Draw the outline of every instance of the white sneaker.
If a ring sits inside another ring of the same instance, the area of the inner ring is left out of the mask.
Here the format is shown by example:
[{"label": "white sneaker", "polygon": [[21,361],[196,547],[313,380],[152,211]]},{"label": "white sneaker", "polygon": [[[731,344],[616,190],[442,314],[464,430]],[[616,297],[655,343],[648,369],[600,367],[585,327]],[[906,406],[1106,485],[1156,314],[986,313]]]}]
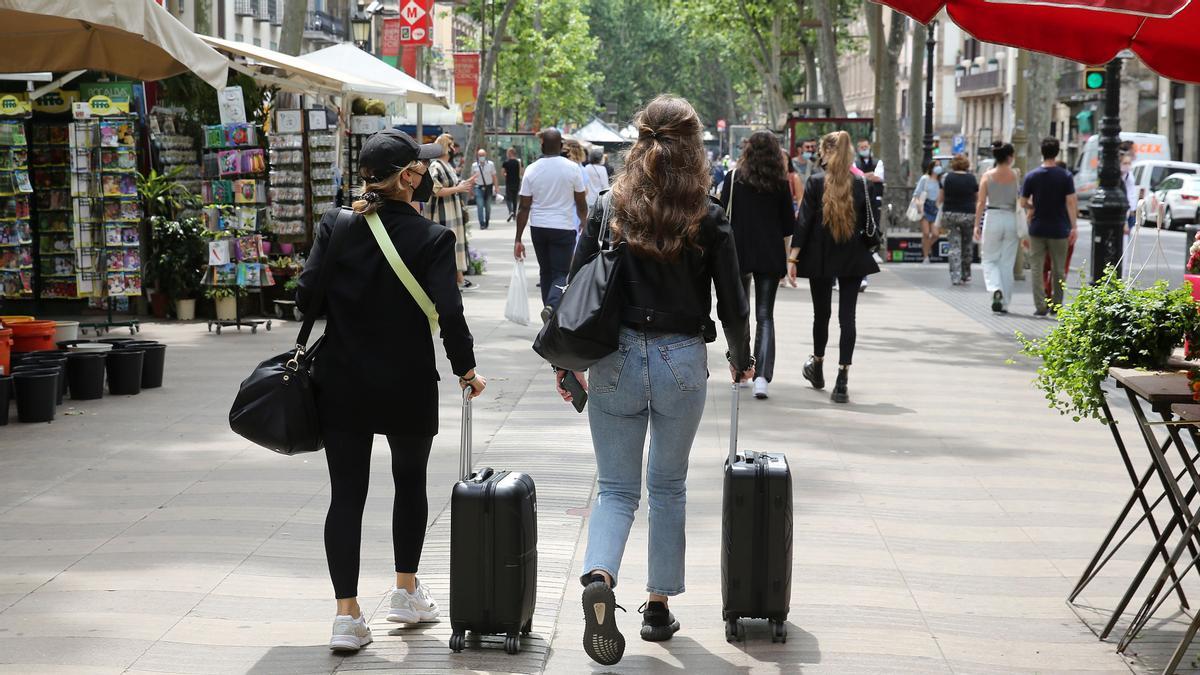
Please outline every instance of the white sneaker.
[{"label": "white sneaker", "polygon": [[764,399],[768,398],[768,381],[763,377],[756,377],[754,380],[754,397],[757,399]]},{"label": "white sneaker", "polygon": [[362,615],[358,619],[348,615],[337,615],[334,621],[332,635],[329,645],[331,650],[340,651],[357,651],[373,641],[370,629]]},{"label": "white sneaker", "polygon": [[409,593],[406,589],[398,588],[393,589],[390,598],[390,607],[387,620],[396,623],[413,624],[425,622],[438,622],[440,613],[438,606],[429,593],[427,588],[418,579],[415,593]]}]

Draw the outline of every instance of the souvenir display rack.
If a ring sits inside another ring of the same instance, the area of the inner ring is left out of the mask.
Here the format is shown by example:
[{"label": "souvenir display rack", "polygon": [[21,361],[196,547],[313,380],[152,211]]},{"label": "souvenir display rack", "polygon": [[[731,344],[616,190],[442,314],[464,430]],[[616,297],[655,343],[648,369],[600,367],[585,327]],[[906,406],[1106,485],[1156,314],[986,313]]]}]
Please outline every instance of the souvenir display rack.
[{"label": "souvenir display rack", "polygon": [[[267,226],[267,202],[268,190],[266,154],[259,144],[261,133],[256,126],[243,123],[205,126],[204,131],[203,179],[201,189],[206,227],[210,234],[209,263],[205,275],[205,284],[213,288],[230,288],[237,300],[246,292],[256,292],[274,283],[269,268],[263,261],[262,236],[258,233]],[[264,322],[267,330],[271,330],[271,321],[243,319],[238,301],[235,317],[232,321],[214,320],[207,323],[210,331],[215,327],[219,335],[224,327],[250,327],[253,334]]]},{"label": "souvenir display rack", "polygon": [[185,111],[179,108],[169,108],[159,106],[152,111],[149,118],[151,138],[156,157],[156,166],[160,167],[160,173],[177,172],[176,182],[193,195],[199,195],[201,191],[202,175],[195,138],[185,132],[181,118]]},{"label": "souvenir display rack", "polygon": [[33,239],[31,223],[31,197],[32,189],[28,169],[28,148],[25,119],[0,119],[0,297],[16,299],[33,297]]},{"label": "souvenir display rack", "polygon": [[[337,177],[336,135],[334,131],[326,128],[320,129],[311,128],[307,130],[309,198],[309,232],[315,233],[324,214],[335,205]],[[322,108],[311,112],[323,112]]]},{"label": "souvenir display rack", "polygon": [[306,206],[304,137],[302,133],[271,133],[269,137],[271,170],[270,183],[271,220],[269,231],[281,238],[304,238],[308,216]]},{"label": "souvenir display rack", "polygon": [[38,272],[35,278],[35,290],[39,299],[74,299],[80,297],[77,265],[78,259],[73,216],[70,130],[67,122],[54,123],[36,123],[31,127],[30,150],[29,154],[35,195],[35,214],[33,234],[37,244],[35,259]]}]

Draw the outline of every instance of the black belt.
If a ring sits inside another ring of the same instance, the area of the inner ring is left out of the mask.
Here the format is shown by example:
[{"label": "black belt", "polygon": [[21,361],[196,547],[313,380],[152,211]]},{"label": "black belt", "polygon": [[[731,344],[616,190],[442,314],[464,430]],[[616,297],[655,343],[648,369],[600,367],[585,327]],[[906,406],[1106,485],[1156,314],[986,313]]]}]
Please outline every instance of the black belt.
[{"label": "black belt", "polygon": [[666,312],[634,306],[626,306],[622,311],[622,324],[641,330],[692,335],[701,333],[705,323],[705,318]]}]

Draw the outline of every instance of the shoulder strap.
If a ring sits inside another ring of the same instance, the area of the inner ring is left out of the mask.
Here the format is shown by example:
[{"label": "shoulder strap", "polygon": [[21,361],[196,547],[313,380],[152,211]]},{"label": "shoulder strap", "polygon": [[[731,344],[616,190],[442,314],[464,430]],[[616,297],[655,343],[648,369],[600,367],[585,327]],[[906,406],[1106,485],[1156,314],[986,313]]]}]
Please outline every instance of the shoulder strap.
[{"label": "shoulder strap", "polygon": [[438,327],[438,314],[434,304],[426,292],[420,285],[402,260],[378,215],[374,213],[369,213],[364,216],[382,252],[397,276],[427,317],[432,332],[436,334]]},{"label": "shoulder strap", "polygon": [[354,216],[354,211],[344,207],[339,210],[333,225],[328,248],[323,253],[323,259],[316,286],[309,311],[305,312],[301,329],[296,340],[297,356],[302,356],[306,348],[316,318],[322,311],[330,278],[330,270],[333,266],[342,240]]},{"label": "shoulder strap", "polygon": [[859,179],[863,186],[867,221],[866,236],[874,238],[878,232],[878,225],[875,221],[873,211],[872,198],[870,192],[869,185],[865,177],[859,175]]},{"label": "shoulder strap", "polygon": [[611,229],[610,225],[611,211],[611,191],[607,190],[600,195],[600,201],[602,212],[602,220],[597,237],[599,248],[603,249],[605,241],[611,242]]},{"label": "shoulder strap", "polygon": [[728,206],[726,210],[726,216],[731,226],[732,224],[732,219],[735,185],[735,179],[736,166],[727,173],[725,180],[729,182],[730,192]]}]

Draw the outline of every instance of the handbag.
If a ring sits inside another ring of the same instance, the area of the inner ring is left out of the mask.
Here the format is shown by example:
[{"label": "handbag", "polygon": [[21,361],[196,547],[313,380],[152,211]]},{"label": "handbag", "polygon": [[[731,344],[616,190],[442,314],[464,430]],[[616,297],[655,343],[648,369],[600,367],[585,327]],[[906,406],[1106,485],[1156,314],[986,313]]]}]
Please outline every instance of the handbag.
[{"label": "handbag", "polygon": [[304,320],[293,350],[278,355],[259,364],[241,384],[229,414],[230,427],[235,433],[256,444],[281,454],[290,455],[320,450],[323,446],[318,420],[314,389],[310,374],[311,361],[323,339],[309,348],[308,341],[316,318],[321,312],[329,281],[329,270],[354,213],[348,209],[341,208],[335,220],[329,246],[322,263],[311,305],[304,313]]},{"label": "handbag", "polygon": [[569,281],[558,308],[551,315],[535,339],[533,350],[555,367],[578,372],[585,371],[595,363],[618,349],[622,307],[620,273],[624,256],[621,245],[612,246],[610,227],[611,192],[601,196],[602,222],[597,238],[600,249]]},{"label": "handbag", "polygon": [[923,189],[926,176],[922,176],[915,189],[912,197],[905,213],[906,218],[910,221],[917,222],[923,219],[924,215],[924,194]]},{"label": "handbag", "polygon": [[863,184],[866,201],[865,205],[866,215],[866,224],[863,230],[859,233],[864,243],[870,251],[875,252],[884,247],[885,239],[882,230],[876,221],[871,203],[871,199],[869,186],[865,178],[859,176],[860,180]]}]

